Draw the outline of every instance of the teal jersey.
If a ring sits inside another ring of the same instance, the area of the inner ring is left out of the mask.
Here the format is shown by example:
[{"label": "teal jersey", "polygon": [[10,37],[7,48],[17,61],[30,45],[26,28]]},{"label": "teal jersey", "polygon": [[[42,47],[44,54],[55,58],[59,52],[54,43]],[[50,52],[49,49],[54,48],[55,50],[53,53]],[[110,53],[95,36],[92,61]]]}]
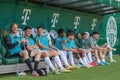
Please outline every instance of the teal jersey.
[{"label": "teal jersey", "polygon": [[66,39],[66,42],[65,47],[68,49],[72,48],[76,48],[76,46],[74,40],[67,41]]},{"label": "teal jersey", "polygon": [[25,38],[28,42],[28,46],[34,46],[35,45],[35,41],[31,38]]},{"label": "teal jersey", "polygon": [[74,40],[71,40],[71,45],[72,43],[71,48],[76,48],[76,45]]},{"label": "teal jersey", "polygon": [[60,50],[62,50],[62,43],[63,45],[66,39],[66,37],[60,38],[62,37],[57,37],[55,40],[55,47],[59,49]]},{"label": "teal jersey", "polygon": [[[42,36],[37,35],[36,38],[42,45],[48,48],[49,48],[49,38],[48,40],[47,36],[44,35]],[[46,50],[44,48],[40,48],[42,50]]]},{"label": "teal jersey", "polygon": [[[10,55],[14,55],[15,53],[19,53],[22,49],[20,44],[18,44],[18,45],[11,49],[9,49],[9,51]],[[12,34],[8,34],[9,38],[10,37],[12,45],[13,44],[19,41],[20,39],[20,37],[16,36],[15,38]]]}]

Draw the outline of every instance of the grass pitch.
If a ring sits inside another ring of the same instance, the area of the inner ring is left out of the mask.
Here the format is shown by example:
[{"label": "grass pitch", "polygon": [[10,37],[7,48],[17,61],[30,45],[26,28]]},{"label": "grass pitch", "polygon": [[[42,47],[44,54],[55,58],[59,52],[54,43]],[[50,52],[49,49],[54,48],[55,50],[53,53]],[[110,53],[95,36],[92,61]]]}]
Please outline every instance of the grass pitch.
[{"label": "grass pitch", "polygon": [[71,71],[73,72],[69,73],[63,73],[59,75],[54,75],[56,74],[49,73],[48,76],[44,76],[36,77],[30,76],[32,75],[28,72],[27,71],[27,76],[17,76],[14,74],[10,74],[0,75],[0,80],[120,80],[120,56],[116,56],[118,55],[114,56],[114,59],[118,62],[114,63],[109,64],[111,65],[102,66],[98,66],[93,68],[88,68],[90,69],[85,68],[75,69]]}]

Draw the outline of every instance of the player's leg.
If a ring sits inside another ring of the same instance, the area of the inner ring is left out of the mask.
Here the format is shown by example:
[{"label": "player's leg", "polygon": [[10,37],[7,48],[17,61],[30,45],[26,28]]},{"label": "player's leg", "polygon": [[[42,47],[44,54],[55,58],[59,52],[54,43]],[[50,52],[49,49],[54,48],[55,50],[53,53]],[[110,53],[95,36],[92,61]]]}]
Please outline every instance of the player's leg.
[{"label": "player's leg", "polygon": [[110,63],[106,62],[105,56],[103,52],[104,51],[98,50],[99,56],[100,57],[102,62],[104,65],[108,65]]},{"label": "player's leg", "polygon": [[113,58],[113,50],[117,50],[109,46],[111,45],[108,44],[103,44],[106,46],[102,46],[108,49],[107,50],[107,51],[109,55],[110,61],[111,62],[116,62]]},{"label": "player's leg", "polygon": [[31,57],[34,57],[35,58],[34,63],[34,70],[37,71],[38,70],[38,66],[41,56],[41,51],[39,49],[35,49],[31,51]]},{"label": "player's leg", "polygon": [[90,65],[96,66],[96,63],[94,61],[93,63],[91,51],[90,50],[86,50],[86,55]]},{"label": "player's leg", "polygon": [[118,62],[113,59],[113,52],[111,48],[108,48],[108,50],[110,62]]},{"label": "player's leg", "polygon": [[95,57],[96,61],[98,65],[103,65],[105,64],[101,63],[101,58],[100,60],[99,54],[97,49],[91,49],[91,54],[92,52]]},{"label": "player's leg", "polygon": [[44,58],[45,62],[55,74],[60,74],[55,68],[52,63],[49,57],[48,56],[49,52],[48,54],[48,51],[42,51],[41,53],[41,57]]},{"label": "player's leg", "polygon": [[49,54],[48,55],[49,57],[53,57],[53,59],[59,68],[60,68],[61,72],[72,72],[70,70],[66,70],[63,66],[59,58],[58,53],[58,52],[54,50],[52,50],[48,51]]},{"label": "player's leg", "polygon": [[[86,51],[82,49],[78,51],[81,53],[79,53],[81,57],[81,58],[83,61],[83,63],[81,62],[84,67],[89,68],[94,66],[92,65],[90,65],[87,61],[86,56],[85,58],[86,52]],[[81,60],[80,59],[80,61],[81,61]]]},{"label": "player's leg", "polygon": [[28,51],[27,50],[23,50],[20,52],[20,56],[22,56],[24,58],[25,62],[29,68],[33,76],[39,76],[36,72],[35,70],[34,72],[34,68],[33,70],[29,57]]},{"label": "player's leg", "polygon": [[66,55],[66,51],[60,51],[62,50],[58,51],[58,53],[65,66],[65,68],[69,69],[70,70],[74,68],[74,67],[69,65]]}]

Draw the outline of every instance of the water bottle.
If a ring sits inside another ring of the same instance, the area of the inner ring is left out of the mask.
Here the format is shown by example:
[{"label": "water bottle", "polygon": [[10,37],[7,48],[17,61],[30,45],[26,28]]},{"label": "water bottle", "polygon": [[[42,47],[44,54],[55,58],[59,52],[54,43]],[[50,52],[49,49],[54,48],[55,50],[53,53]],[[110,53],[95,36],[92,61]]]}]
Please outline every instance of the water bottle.
[{"label": "water bottle", "polygon": [[46,69],[47,73],[50,73],[50,70],[48,65],[46,65]]}]

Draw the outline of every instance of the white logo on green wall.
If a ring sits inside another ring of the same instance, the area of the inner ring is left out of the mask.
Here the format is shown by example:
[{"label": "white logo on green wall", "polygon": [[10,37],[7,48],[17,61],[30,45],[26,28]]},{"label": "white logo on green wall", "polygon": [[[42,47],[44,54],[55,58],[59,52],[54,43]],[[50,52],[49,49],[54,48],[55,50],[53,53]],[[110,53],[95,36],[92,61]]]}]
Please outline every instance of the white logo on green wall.
[{"label": "white logo on green wall", "polygon": [[59,17],[59,13],[53,13],[51,23],[52,21],[52,23],[51,27],[55,27],[55,25],[58,21]]},{"label": "white logo on green wall", "polygon": [[107,43],[112,47],[114,47],[115,44],[117,39],[117,26],[115,18],[112,16],[110,17],[109,18],[107,24],[106,31],[106,35]]},{"label": "white logo on green wall", "polygon": [[91,30],[94,30],[96,26],[97,22],[97,19],[93,19],[92,22],[91,26]]},{"label": "white logo on green wall", "polygon": [[74,29],[78,29],[77,28],[79,24],[80,18],[79,16],[76,16],[74,20]]},{"label": "white logo on green wall", "polygon": [[23,9],[23,16],[21,18],[23,21],[22,25],[27,25],[27,22],[25,21],[29,20],[30,17],[28,16],[31,14],[31,10],[29,9]]}]

